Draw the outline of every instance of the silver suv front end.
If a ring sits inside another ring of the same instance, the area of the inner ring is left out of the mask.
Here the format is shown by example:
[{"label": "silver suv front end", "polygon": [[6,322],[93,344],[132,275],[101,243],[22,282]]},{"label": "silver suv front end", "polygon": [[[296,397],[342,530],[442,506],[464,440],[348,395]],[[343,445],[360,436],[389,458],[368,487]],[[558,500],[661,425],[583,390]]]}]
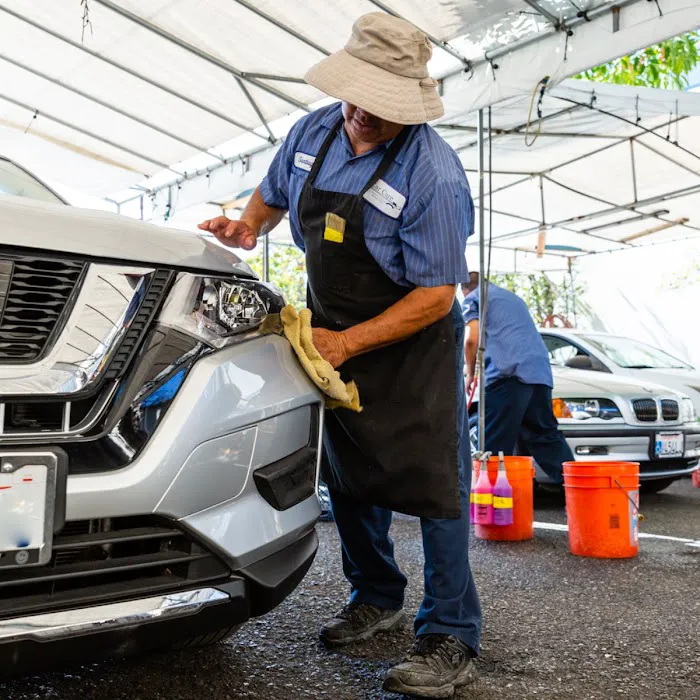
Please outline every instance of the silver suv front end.
[{"label": "silver suv front end", "polygon": [[[17,534],[0,535],[0,658],[11,671],[31,668],[39,648],[59,660],[65,650],[93,651],[88,638],[99,632],[107,652],[183,642],[267,612],[294,589],[312,562],[317,545],[314,527],[321,512],[315,495],[322,415],[321,397],[299,365],[287,341],[258,333],[259,318],[282,303],[274,290],[246,277],[91,260],[74,256],[7,251],[0,255],[0,505],[12,504]],[[35,510],[18,507],[23,487],[32,495]],[[26,523],[43,517],[41,528]]]}]

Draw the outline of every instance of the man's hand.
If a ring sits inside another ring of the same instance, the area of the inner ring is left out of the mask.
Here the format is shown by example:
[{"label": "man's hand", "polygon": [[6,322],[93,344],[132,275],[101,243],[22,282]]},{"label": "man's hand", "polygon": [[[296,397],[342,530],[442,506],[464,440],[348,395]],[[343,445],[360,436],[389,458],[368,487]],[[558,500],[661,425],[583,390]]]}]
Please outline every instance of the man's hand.
[{"label": "man's hand", "polygon": [[324,359],[326,359],[334,368],[338,368],[348,359],[349,359],[346,346],[345,337],[342,332],[336,332],[321,328],[312,328],[312,337],[314,345]]},{"label": "man's hand", "polygon": [[257,241],[257,234],[244,220],[232,220],[224,216],[220,216],[215,218],[205,221],[198,225],[199,229],[210,232],[216,237],[218,241],[227,246],[235,248],[242,248],[246,250],[251,250],[255,248]]},{"label": "man's hand", "polygon": [[470,392],[475,379],[473,375],[467,374],[465,380],[465,389],[468,396]]}]

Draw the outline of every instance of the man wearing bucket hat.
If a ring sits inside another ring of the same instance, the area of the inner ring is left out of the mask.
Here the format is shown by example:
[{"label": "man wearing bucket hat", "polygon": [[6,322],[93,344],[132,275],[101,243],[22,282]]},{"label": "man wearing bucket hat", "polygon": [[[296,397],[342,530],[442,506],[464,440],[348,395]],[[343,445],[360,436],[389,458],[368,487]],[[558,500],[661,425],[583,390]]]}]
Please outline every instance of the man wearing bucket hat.
[{"label": "man wearing bucket hat", "polygon": [[401,625],[406,578],[397,566],[389,533],[393,510],[421,517],[425,561],[425,595],[415,621],[416,643],[403,662],[390,671],[385,682],[386,690],[427,697],[448,697],[471,678],[481,630],[480,606],[468,559],[470,451],[463,380],[463,320],[455,298],[455,286],[468,280],[465,256],[466,238],[473,230],[473,205],[463,168],[455,152],[426,123],[444,114],[442,102],[426,67],[432,51],[427,37],[406,21],[376,12],[359,18],[345,49],[314,65],[304,79],[341,102],[307,115],[294,126],[238,222],[221,217],[199,225],[226,244],[249,249],[288,212],[293,239],[306,253],[309,306],[313,313],[314,342],[321,354],[358,386],[364,411],[357,413],[342,409],[326,412],[322,476],[328,485],[333,513],[341,539],[344,572],[352,587],[349,603],[321,628],[320,638],[330,646],[362,641]]}]

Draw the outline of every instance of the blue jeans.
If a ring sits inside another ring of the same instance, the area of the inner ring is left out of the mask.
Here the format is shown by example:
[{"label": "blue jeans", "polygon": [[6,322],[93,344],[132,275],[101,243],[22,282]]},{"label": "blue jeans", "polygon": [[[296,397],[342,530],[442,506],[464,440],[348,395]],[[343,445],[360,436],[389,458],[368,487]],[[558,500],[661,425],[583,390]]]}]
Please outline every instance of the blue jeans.
[{"label": "blue jeans", "polygon": [[563,483],[563,462],[575,460],[572,452],[559,428],[552,409],[552,388],[542,384],[526,384],[513,377],[496,381],[486,387],[485,394],[486,401],[485,426],[485,449],[495,454],[502,450],[506,456],[515,454],[516,446],[524,447],[528,454],[532,456],[555,484]]},{"label": "blue jeans", "polygon": [[[443,519],[421,518],[421,525],[424,555],[424,597],[415,620],[415,636],[437,633],[455,635],[478,654],[482,623],[480,604],[469,562],[469,497],[471,474],[471,458],[463,374],[463,352],[464,325],[458,308],[453,314],[455,324],[460,486],[462,513],[459,519]],[[332,511],[341,539],[344,574],[351,585],[351,600],[371,604],[388,609],[401,609],[407,580],[394,559],[394,546],[389,534],[393,512],[357,501],[338,491],[329,489]]]}]

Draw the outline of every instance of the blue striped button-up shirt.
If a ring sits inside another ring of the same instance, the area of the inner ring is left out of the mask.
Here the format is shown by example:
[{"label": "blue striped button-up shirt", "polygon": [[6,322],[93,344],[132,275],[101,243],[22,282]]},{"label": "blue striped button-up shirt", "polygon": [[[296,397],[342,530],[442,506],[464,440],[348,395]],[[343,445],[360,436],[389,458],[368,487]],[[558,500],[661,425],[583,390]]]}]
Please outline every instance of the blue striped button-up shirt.
[{"label": "blue striped button-up shirt", "polygon": [[[473,233],[474,208],[464,170],[455,151],[427,124],[417,127],[382,179],[400,196],[393,198],[400,203],[403,196],[406,200],[399,214],[391,213],[366,201],[364,207],[365,240],[369,251],[387,275],[398,284],[409,287],[420,286],[428,287],[463,283],[468,280],[465,252],[466,238]],[[263,199],[268,206],[289,210],[290,227],[295,243],[303,250],[304,244],[298,218],[298,200],[312,163],[329,131],[341,117],[341,105],[335,104],[311,113],[295,124],[277,155],[260,187]],[[330,148],[315,182],[316,188],[358,195],[377,167],[390,144],[383,144],[361,156],[355,156],[345,130],[341,128]]]},{"label": "blue striped button-up shirt", "polygon": [[[486,332],[485,355],[485,382],[487,386],[500,379],[515,378],[526,384],[542,384],[553,387],[553,380],[548,351],[524,301],[515,294],[489,282],[485,326]],[[479,305],[480,301],[479,288],[465,296],[462,306],[464,319],[467,324],[479,318]]]}]

